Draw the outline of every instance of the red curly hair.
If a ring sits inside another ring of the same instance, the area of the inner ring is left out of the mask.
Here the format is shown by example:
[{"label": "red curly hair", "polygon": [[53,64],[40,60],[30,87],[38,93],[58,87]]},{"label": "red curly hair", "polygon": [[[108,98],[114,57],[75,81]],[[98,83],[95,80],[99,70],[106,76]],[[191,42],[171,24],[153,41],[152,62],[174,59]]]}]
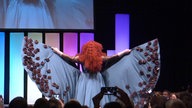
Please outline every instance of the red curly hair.
[{"label": "red curly hair", "polygon": [[102,56],[107,56],[105,55],[107,54],[102,52],[103,48],[103,46],[99,43],[95,41],[91,41],[87,42],[87,43],[83,45],[81,53],[78,54],[79,58],[79,62],[83,63],[84,67],[90,72],[92,73],[99,72],[101,70],[103,61]]}]

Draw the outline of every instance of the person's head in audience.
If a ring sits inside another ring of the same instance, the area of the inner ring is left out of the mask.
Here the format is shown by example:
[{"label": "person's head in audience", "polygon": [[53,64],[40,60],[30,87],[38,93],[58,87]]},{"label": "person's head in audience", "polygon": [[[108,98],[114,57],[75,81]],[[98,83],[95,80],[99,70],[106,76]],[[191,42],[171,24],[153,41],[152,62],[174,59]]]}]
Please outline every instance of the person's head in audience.
[{"label": "person's head in audience", "polygon": [[175,93],[170,93],[170,99],[177,99],[177,97]]},{"label": "person's head in audience", "polygon": [[170,94],[171,93],[167,90],[164,90],[162,93],[163,96],[166,97],[167,100],[169,100]]},{"label": "person's head in audience", "polygon": [[187,92],[181,92],[178,94],[178,98],[183,101],[187,108],[192,108],[192,97],[191,93]]},{"label": "person's head in audience", "polygon": [[1,100],[0,103],[0,108],[4,108],[4,104]]},{"label": "person's head in audience", "polygon": [[64,108],[81,108],[82,107],[80,103],[76,100],[75,99],[71,99],[71,100],[65,103]]},{"label": "person's head in audience", "polygon": [[4,104],[3,97],[4,96],[0,95],[0,108],[4,108]]},{"label": "person's head in audience", "polygon": [[151,104],[149,104],[151,108],[165,108],[165,104],[167,100],[166,97],[162,96],[158,96],[154,95],[155,96],[151,97],[151,99],[149,103]]},{"label": "person's head in audience", "polygon": [[90,108],[88,106],[84,105],[82,105],[81,108]]},{"label": "person's head in audience", "polygon": [[49,108],[49,104],[47,99],[42,97],[43,98],[39,98],[35,101],[34,105],[34,108]]},{"label": "person's head in audience", "polygon": [[14,100],[13,98],[9,104],[9,108],[27,108],[28,106],[26,99],[25,99],[22,97],[15,97]]},{"label": "person's head in audience", "polygon": [[123,108],[119,102],[108,102],[110,103],[106,103],[103,108]]},{"label": "person's head in audience", "polygon": [[154,94],[157,96],[161,96],[163,94],[159,91],[154,91]]},{"label": "person's head in audience", "polygon": [[103,108],[123,108],[121,104],[118,102],[109,102],[105,104]]},{"label": "person's head in audience", "polygon": [[49,104],[50,108],[62,108],[62,103],[61,105],[60,101],[55,98],[50,98],[49,100]]},{"label": "person's head in audience", "polygon": [[171,99],[167,101],[166,104],[166,108],[186,108],[185,104],[184,103],[184,102],[179,99]]}]

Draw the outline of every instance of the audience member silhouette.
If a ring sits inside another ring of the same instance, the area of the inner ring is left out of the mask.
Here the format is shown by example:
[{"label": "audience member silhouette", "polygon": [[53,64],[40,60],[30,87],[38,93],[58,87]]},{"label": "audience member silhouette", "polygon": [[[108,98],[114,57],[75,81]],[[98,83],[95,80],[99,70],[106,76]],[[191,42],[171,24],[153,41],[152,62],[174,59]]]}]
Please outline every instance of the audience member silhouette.
[{"label": "audience member silhouette", "polygon": [[49,104],[47,99],[42,97],[43,98],[39,98],[35,101],[34,105],[34,108],[49,108]]},{"label": "audience member silhouette", "polygon": [[13,98],[9,104],[9,108],[27,108],[28,106],[26,99],[22,98],[24,97],[17,96],[19,97],[15,97],[14,100]]},{"label": "audience member silhouette", "polygon": [[71,99],[71,100],[66,103],[65,102],[64,108],[81,108],[82,107],[80,103],[76,100],[75,99]]},{"label": "audience member silhouette", "polygon": [[166,105],[166,108],[186,108],[185,104],[184,103],[184,102],[179,99],[171,99],[167,101],[165,105]]}]

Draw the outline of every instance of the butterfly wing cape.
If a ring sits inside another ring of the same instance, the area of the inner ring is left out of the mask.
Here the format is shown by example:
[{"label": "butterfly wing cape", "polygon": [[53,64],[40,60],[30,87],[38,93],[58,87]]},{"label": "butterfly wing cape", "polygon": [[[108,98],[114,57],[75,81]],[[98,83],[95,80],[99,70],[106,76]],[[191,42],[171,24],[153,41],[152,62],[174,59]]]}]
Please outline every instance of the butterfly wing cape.
[{"label": "butterfly wing cape", "polygon": [[118,61],[118,62],[114,64],[102,73],[104,79],[106,84],[106,86],[117,86],[124,90],[130,97],[133,101],[136,106],[138,106],[143,105],[147,98],[147,93],[148,95],[149,91],[154,89],[159,77],[160,73],[160,49],[158,39],[155,39],[135,47],[130,50],[132,50],[130,54],[125,56]]},{"label": "butterfly wing cape", "polygon": [[[137,46],[131,49],[131,53],[128,55],[126,55],[117,62],[111,66],[101,73],[104,80],[105,86],[117,86],[124,90],[130,97],[133,101],[136,106],[142,106],[147,99],[147,95],[149,91],[154,89],[159,77],[160,73],[160,49],[158,39],[155,39],[150,41],[143,44]],[[75,67],[76,65],[65,59],[62,59],[58,54],[54,53],[50,46],[31,39],[26,37],[23,41],[23,50],[22,57],[23,65],[25,70],[28,74],[31,79],[35,82],[38,88],[44,96],[50,97],[56,94],[60,95],[60,98],[64,99],[65,102],[75,97],[77,88],[76,87],[79,77],[80,73],[79,69]],[[116,98],[112,96],[111,101],[112,101]],[[92,99],[89,99],[90,103],[92,103]],[[95,88],[95,85],[91,86]]]},{"label": "butterfly wing cape", "polygon": [[76,68],[67,62],[67,60],[63,60],[60,56],[53,52],[53,51],[50,46],[46,45],[47,44],[40,43],[36,40],[32,40],[31,38],[24,37],[26,38],[23,41],[23,50],[22,57],[23,65],[25,70],[28,74],[31,79],[35,82],[39,90],[41,91],[43,95],[47,97],[51,97],[56,94],[60,96],[60,98],[64,99],[65,102],[72,98],[74,98],[75,92],[76,82],[77,82],[80,71]]}]

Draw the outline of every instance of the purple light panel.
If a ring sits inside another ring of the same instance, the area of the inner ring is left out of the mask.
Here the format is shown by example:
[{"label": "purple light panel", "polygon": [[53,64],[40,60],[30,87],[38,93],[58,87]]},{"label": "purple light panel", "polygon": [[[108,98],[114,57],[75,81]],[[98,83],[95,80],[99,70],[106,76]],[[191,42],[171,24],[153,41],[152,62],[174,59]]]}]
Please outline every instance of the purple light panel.
[{"label": "purple light panel", "polygon": [[130,35],[130,31],[129,27],[130,21],[129,23],[130,19],[129,14],[116,14],[115,17],[115,47],[116,53],[117,53],[126,49],[129,48],[129,44],[130,38],[129,39]]},{"label": "purple light panel", "polygon": [[80,46],[80,52],[82,47],[86,42],[87,42],[91,40],[94,40],[94,33],[80,33],[80,44],[79,48]]},{"label": "purple light panel", "polygon": [[63,40],[63,52],[71,56],[75,56],[77,54],[78,50],[78,34],[76,33],[63,33],[63,37],[64,35]]}]

